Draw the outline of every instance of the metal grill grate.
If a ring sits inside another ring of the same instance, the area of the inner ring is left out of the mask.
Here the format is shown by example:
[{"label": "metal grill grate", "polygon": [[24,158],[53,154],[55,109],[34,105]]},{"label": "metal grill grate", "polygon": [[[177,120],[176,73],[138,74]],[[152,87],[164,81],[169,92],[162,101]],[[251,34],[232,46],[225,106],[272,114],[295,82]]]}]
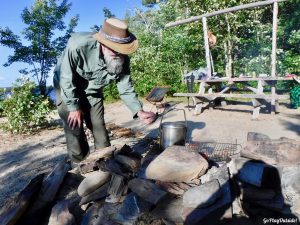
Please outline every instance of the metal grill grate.
[{"label": "metal grill grate", "polygon": [[239,154],[242,147],[240,144],[225,143],[209,142],[199,142],[197,143],[189,144],[189,147],[195,150],[196,150],[207,158],[218,162],[221,161],[228,161],[230,160],[232,156]]}]

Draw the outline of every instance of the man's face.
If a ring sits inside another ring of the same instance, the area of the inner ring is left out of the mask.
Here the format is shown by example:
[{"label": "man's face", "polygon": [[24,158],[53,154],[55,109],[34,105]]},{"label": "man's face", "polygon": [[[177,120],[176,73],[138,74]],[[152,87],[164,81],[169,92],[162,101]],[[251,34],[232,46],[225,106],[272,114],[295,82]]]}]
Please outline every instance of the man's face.
[{"label": "man's face", "polygon": [[125,59],[124,55],[120,54],[109,48],[107,46],[101,45],[101,47],[104,58],[105,64],[106,62],[108,72],[114,74],[120,74],[123,70]]}]

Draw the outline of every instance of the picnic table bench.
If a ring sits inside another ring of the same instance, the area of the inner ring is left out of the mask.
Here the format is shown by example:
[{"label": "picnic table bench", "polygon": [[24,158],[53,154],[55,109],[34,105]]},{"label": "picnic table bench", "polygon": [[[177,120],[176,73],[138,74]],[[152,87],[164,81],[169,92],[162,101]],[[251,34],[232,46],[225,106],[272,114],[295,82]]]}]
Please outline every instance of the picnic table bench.
[{"label": "picnic table bench", "polygon": [[[194,115],[200,114],[203,108],[208,106],[211,107],[216,99],[225,98],[250,99],[252,100],[253,109],[252,118],[254,119],[258,118],[261,106],[266,105],[266,103],[271,103],[271,114],[275,114],[275,112],[279,112],[279,104],[278,100],[288,100],[290,95],[278,94],[274,91],[270,94],[265,91],[263,86],[270,85],[273,89],[278,81],[285,81],[294,80],[294,77],[262,77],[252,78],[242,77],[240,78],[224,78],[205,80],[195,80],[194,82],[199,84],[199,91],[196,93],[176,93],[172,96],[183,97],[192,97],[195,107]],[[241,84],[247,90],[254,93],[227,93],[234,88],[237,83]],[[253,81],[257,82],[256,87],[251,86],[248,82]],[[217,85],[217,91],[213,92],[213,87]],[[227,102],[222,102],[225,104]],[[225,83],[225,85],[221,85]]]}]

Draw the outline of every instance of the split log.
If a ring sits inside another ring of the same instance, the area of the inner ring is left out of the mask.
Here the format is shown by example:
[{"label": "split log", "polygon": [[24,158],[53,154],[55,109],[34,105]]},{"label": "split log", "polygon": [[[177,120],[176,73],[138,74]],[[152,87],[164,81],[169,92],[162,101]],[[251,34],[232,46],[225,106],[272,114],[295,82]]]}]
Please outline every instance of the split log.
[{"label": "split log", "polygon": [[45,207],[54,200],[57,193],[67,173],[71,168],[70,164],[65,162],[67,161],[65,159],[55,166],[55,167],[45,178],[43,181],[41,189],[39,193],[38,197],[33,205],[33,206],[27,214],[31,214]]},{"label": "split log", "polygon": [[127,192],[127,183],[124,177],[116,174],[112,174],[109,184],[108,188],[107,193],[110,194],[110,198],[106,199],[107,202],[111,202],[116,203],[114,202],[119,202],[121,198],[121,196]]},{"label": "split log", "polygon": [[89,203],[89,202],[98,200],[103,198],[107,196],[108,195],[107,191],[108,189],[109,183],[107,183],[103,185],[91,193],[81,198],[81,200],[79,204],[79,205],[83,205]]},{"label": "split log", "polygon": [[131,175],[132,174],[128,172],[118,164],[115,160],[108,159],[100,162],[97,162],[97,166],[98,166],[100,170],[110,172],[108,173],[114,174],[112,173],[129,178]]},{"label": "split log", "polygon": [[40,174],[31,180],[29,183],[13,200],[9,201],[1,211],[0,214],[0,220],[2,225],[11,225],[15,224],[24,213],[30,204],[32,200],[33,196],[37,194],[41,187],[44,175],[45,174]]},{"label": "split log", "polygon": [[78,167],[80,174],[85,174],[96,171],[96,170],[100,170],[99,169],[97,165],[96,161],[92,161],[90,162],[81,162]]},{"label": "split log", "polygon": [[107,123],[106,125],[106,129],[110,131],[120,128],[119,126],[113,123]]},{"label": "split log", "polygon": [[127,169],[133,172],[137,172],[140,167],[140,160],[135,158],[130,157],[122,155],[117,155],[116,157],[115,155],[115,160],[121,164]]},{"label": "split log", "polygon": [[141,166],[137,173],[137,177],[141,178],[142,179],[147,179],[146,175],[146,171],[148,166],[158,155],[158,153],[154,153],[154,152],[150,150],[146,155],[145,157],[141,159]]},{"label": "split log", "polygon": [[61,201],[63,202],[58,202],[52,209],[51,214],[48,225],[76,225],[75,218],[69,211],[68,206],[68,202],[66,201]]},{"label": "split log", "polygon": [[81,161],[81,163],[88,163],[98,161],[99,159],[111,157],[116,150],[121,148],[123,146],[119,145],[114,145],[112,146],[107,147],[100,149],[98,149],[93,152],[91,152],[85,160]]},{"label": "split log", "polygon": [[79,170],[81,174],[84,174],[89,173],[94,171],[99,170],[97,163],[99,161],[104,158],[108,158],[114,155],[112,154],[119,149],[121,149],[121,146],[119,145],[113,145],[115,146],[110,146],[105,148],[99,149],[89,154],[87,158],[79,163]]},{"label": "split log", "polygon": [[166,192],[158,188],[154,183],[149,180],[139,179],[140,178],[135,178],[130,181],[128,185],[131,190],[143,199],[155,205],[167,194]]},{"label": "split log", "polygon": [[140,154],[133,149],[128,145],[126,144],[121,147],[123,148],[117,149],[114,153],[115,158],[118,155],[123,155],[136,158],[139,159],[143,158],[142,157],[141,154]]},{"label": "split log", "polygon": [[134,135],[133,131],[130,129],[126,129],[128,130],[119,130],[115,132],[114,131],[114,135],[115,135],[120,138],[125,137],[130,137]]}]

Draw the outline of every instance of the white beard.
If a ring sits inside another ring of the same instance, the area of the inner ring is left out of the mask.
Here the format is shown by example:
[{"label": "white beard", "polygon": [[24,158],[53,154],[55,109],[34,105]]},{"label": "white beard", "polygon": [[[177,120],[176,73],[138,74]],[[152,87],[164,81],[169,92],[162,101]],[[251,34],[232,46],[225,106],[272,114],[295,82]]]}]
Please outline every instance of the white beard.
[{"label": "white beard", "polygon": [[103,54],[104,56],[104,60],[107,66],[107,71],[112,74],[120,74],[123,70],[125,59],[123,56],[111,56],[107,54]]}]

